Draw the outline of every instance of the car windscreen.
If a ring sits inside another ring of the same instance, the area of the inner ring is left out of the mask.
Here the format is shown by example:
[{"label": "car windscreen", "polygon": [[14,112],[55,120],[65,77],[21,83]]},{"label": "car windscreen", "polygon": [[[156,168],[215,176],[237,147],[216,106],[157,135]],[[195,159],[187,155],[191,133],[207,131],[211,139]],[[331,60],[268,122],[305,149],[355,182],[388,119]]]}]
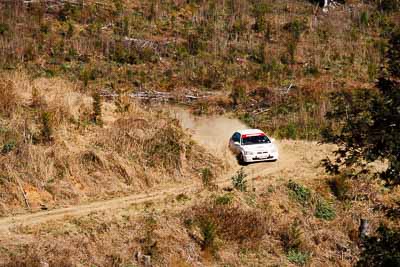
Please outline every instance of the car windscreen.
[{"label": "car windscreen", "polygon": [[271,143],[270,139],[267,136],[263,135],[258,135],[254,136],[243,136],[242,139],[242,145],[247,145],[262,144]]}]

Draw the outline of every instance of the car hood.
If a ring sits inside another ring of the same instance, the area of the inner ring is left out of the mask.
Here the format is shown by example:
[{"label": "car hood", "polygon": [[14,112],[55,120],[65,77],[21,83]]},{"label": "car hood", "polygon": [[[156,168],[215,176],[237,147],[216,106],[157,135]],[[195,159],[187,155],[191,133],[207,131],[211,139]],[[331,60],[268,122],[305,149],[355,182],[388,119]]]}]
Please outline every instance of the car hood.
[{"label": "car hood", "polygon": [[274,148],[276,148],[275,144],[271,143],[267,143],[269,144],[250,145],[242,146],[243,150],[246,151],[256,152],[259,151],[268,151]]}]

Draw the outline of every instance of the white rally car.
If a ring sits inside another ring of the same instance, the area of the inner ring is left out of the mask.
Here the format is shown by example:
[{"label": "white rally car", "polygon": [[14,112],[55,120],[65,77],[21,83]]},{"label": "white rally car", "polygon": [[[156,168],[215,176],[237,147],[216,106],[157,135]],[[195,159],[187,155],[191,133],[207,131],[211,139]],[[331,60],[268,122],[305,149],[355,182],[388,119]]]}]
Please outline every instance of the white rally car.
[{"label": "white rally car", "polygon": [[274,142],[274,139],[270,139],[265,133],[258,129],[248,129],[235,132],[230,139],[229,143],[229,147],[234,154],[238,157],[239,163],[243,164],[247,163],[263,161],[274,161],[278,160],[279,156],[278,148]]}]

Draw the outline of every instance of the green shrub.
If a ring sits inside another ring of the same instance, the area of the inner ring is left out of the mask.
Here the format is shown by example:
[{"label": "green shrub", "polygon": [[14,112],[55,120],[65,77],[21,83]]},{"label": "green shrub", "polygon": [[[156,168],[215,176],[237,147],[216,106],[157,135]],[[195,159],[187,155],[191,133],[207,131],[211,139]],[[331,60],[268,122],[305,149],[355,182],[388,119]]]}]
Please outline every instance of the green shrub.
[{"label": "green shrub", "polygon": [[316,76],[320,73],[318,68],[317,66],[313,64],[310,64],[305,67],[304,72],[305,75]]},{"label": "green shrub", "polygon": [[305,21],[294,20],[294,21],[286,23],[283,28],[290,33],[293,39],[295,40],[299,40],[303,32],[308,29],[308,28]]},{"label": "green shrub", "polygon": [[272,11],[270,5],[264,2],[260,1],[254,1],[253,4],[252,8],[252,12],[255,18],[255,24],[253,25],[253,29],[254,31],[259,33],[261,32],[265,32],[269,24],[266,20],[266,14]]},{"label": "green shrub", "polygon": [[2,154],[6,154],[11,152],[12,151],[16,148],[16,141],[14,140],[12,140],[4,144],[2,149],[1,152]]},{"label": "green shrub", "polygon": [[234,86],[232,89],[230,97],[231,97],[233,105],[235,105],[235,106],[246,102],[247,98],[247,93],[245,87],[239,84],[238,85],[234,85]]},{"label": "green shrub", "polygon": [[259,16],[263,16],[272,11],[272,7],[267,3],[263,1],[252,1],[252,12],[255,17]]},{"label": "green shrub", "polygon": [[290,180],[287,186],[291,191],[289,193],[291,197],[292,197],[297,201],[304,206],[311,204],[309,203],[311,199],[311,191],[307,188],[291,180]]},{"label": "green shrub", "polygon": [[45,143],[51,142],[53,139],[53,120],[52,115],[50,112],[44,111],[41,115],[41,131],[40,138],[41,136],[41,141]]},{"label": "green shrub", "polygon": [[68,38],[68,39],[73,37],[74,31],[74,25],[69,21],[67,24],[68,29],[67,27],[66,37]]},{"label": "green shrub", "polygon": [[145,235],[142,244],[143,249],[143,253],[146,255],[153,256],[153,257],[158,255],[157,240],[156,242],[155,230],[157,229],[158,225],[157,221],[153,214],[149,213],[148,215],[147,213],[144,219],[144,227]]},{"label": "green shrub", "polygon": [[359,21],[359,26],[362,28],[368,27],[369,26],[370,18],[369,13],[367,11],[363,11],[360,16]]},{"label": "green shrub", "polygon": [[202,236],[202,240],[214,240],[217,235],[220,239],[242,243],[247,242],[253,246],[258,244],[259,241],[261,241],[267,230],[266,222],[266,218],[257,210],[241,209],[240,207],[232,205],[224,205],[216,204],[215,201],[204,203],[201,205],[190,208],[190,213],[192,213],[191,220],[195,226],[198,226]]},{"label": "green shrub", "polygon": [[247,30],[247,26],[246,22],[243,18],[239,17],[236,17],[236,18],[231,26],[228,30],[230,34],[233,39],[239,39]]},{"label": "green shrub", "polygon": [[154,49],[150,47],[136,47],[133,45],[128,46],[123,44],[122,42],[118,41],[111,46],[110,51],[108,55],[109,59],[118,63],[123,64],[139,64],[148,62],[153,63],[158,63],[159,57]]},{"label": "green shrub", "polygon": [[188,51],[190,55],[197,55],[204,47],[199,35],[194,33],[192,33],[187,36],[187,51]]},{"label": "green shrub", "polygon": [[49,23],[42,23],[40,26],[40,32],[44,34],[48,34],[51,30],[51,24]]},{"label": "green shrub", "polygon": [[89,83],[89,81],[93,81],[98,77],[96,77],[97,75],[96,70],[93,69],[87,66],[80,71],[79,75],[79,79],[83,82],[85,88],[86,87],[87,87]]},{"label": "green shrub", "polygon": [[102,102],[100,94],[96,91],[92,96],[93,98],[93,110],[92,121],[98,125],[102,125]]},{"label": "green shrub", "polygon": [[265,48],[265,43],[261,43],[261,44],[256,47],[256,48],[252,50],[252,52],[249,58],[257,63],[261,64],[265,64],[266,63]]},{"label": "green shrub", "polygon": [[215,242],[217,235],[216,225],[210,220],[204,219],[200,221],[199,225],[200,231],[202,238],[202,249],[205,250],[211,250],[213,253],[217,248]]},{"label": "green shrub", "polygon": [[295,221],[295,222],[286,228],[281,234],[281,239],[283,243],[283,246],[286,252],[287,252],[291,250],[299,250],[300,246],[301,246],[303,241],[302,236],[303,234],[301,229],[297,221]]},{"label": "green shrub", "polygon": [[[291,39],[293,40],[290,40],[286,43],[287,47],[287,51],[288,57],[286,60],[287,61],[286,63],[294,64],[296,61],[295,59],[298,42],[296,39]],[[285,63],[285,61],[284,59],[282,63]]]},{"label": "green shrub", "polygon": [[238,191],[245,192],[247,189],[247,179],[246,181],[247,174],[245,173],[243,168],[242,168],[230,179],[232,179],[232,183],[235,189],[240,190]]},{"label": "green shrub", "polygon": [[334,208],[327,202],[322,198],[321,198],[317,200],[317,202],[315,212],[315,216],[320,219],[327,220],[332,220],[336,217],[336,213]]},{"label": "green shrub", "polygon": [[225,84],[226,80],[226,69],[224,61],[217,61],[214,59],[206,58],[208,59],[201,59],[197,58],[194,65],[189,63],[188,67],[192,69],[190,80],[196,86],[200,85],[207,89],[217,90],[222,88]]},{"label": "green shrub", "polygon": [[138,50],[139,60],[141,61],[138,63],[149,62],[154,63],[158,62],[159,58],[156,53],[152,48],[148,47]]},{"label": "green shrub", "polygon": [[261,69],[264,74],[266,74],[264,73],[270,74],[271,78],[273,76],[278,76],[284,72],[285,68],[285,66],[275,59],[273,58],[271,59],[269,59],[269,61],[262,64]]},{"label": "green shrub", "polygon": [[0,35],[5,35],[8,31],[9,33],[9,28],[8,24],[2,23],[0,23]]},{"label": "green shrub", "polygon": [[266,29],[267,22],[265,16],[263,15],[258,15],[256,18],[255,24],[253,26],[253,30],[256,32],[261,33],[259,32],[264,32]]},{"label": "green shrub", "polygon": [[221,196],[219,196],[215,199],[215,203],[218,205],[227,205],[231,203],[232,203],[233,197],[233,195],[228,193],[229,194],[225,194]]},{"label": "green shrub", "polygon": [[298,138],[298,128],[296,124],[292,122],[288,122],[288,123],[280,128],[278,132],[278,136],[281,138],[285,138],[294,140]]},{"label": "green shrub", "polygon": [[203,186],[206,188],[211,188],[215,186],[215,178],[210,168],[206,167],[201,170],[201,175]]},{"label": "green shrub", "polygon": [[309,254],[296,250],[290,250],[287,255],[287,258],[290,262],[299,266],[303,266],[306,265],[309,259]]}]

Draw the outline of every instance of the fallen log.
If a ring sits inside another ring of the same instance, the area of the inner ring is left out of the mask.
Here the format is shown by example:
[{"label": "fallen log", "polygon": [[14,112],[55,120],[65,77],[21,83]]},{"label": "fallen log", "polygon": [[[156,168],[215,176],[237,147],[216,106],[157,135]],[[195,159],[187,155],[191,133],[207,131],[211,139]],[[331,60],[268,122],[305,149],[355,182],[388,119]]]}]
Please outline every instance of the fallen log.
[{"label": "fallen log", "polygon": [[[168,92],[152,91],[141,91],[133,93],[126,95],[131,98],[145,101],[168,102],[183,103],[187,103],[199,100],[208,98],[212,96],[211,94],[193,94],[195,93],[189,94],[176,94]],[[100,93],[100,97],[101,96],[108,99],[112,99],[121,96],[118,94],[104,91]]]}]

